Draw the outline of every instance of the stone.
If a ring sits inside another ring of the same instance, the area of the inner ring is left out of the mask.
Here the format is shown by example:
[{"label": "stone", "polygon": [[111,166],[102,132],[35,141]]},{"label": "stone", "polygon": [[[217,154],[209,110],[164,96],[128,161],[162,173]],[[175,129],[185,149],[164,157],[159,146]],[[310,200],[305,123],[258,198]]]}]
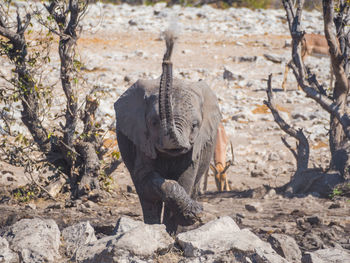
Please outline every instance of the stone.
[{"label": "stone", "polygon": [[341,208],[341,205],[338,203],[333,203],[327,208],[330,209],[336,209]]},{"label": "stone", "polygon": [[262,212],[263,210],[263,208],[262,208],[260,203],[252,203],[250,204],[246,204],[245,206],[246,210],[248,210],[250,212]]},{"label": "stone", "polygon": [[266,251],[266,248],[264,248],[257,246],[254,251],[255,253],[251,255],[251,258],[253,262],[272,263],[291,263],[285,259],[279,255],[278,255],[274,250],[272,254],[271,251]]},{"label": "stone", "polygon": [[268,241],[276,252],[290,262],[295,263],[297,263],[301,261],[302,254],[295,240],[291,237],[287,235],[281,234],[273,234],[269,236]]},{"label": "stone", "polygon": [[130,82],[131,81],[131,77],[127,75],[124,77],[124,81],[126,82]]},{"label": "stone", "polygon": [[347,251],[342,249],[334,248],[328,248],[326,249],[322,249],[312,252],[306,252],[304,256],[302,258],[302,263],[341,263],[350,262],[350,253]]},{"label": "stone", "polygon": [[183,249],[186,256],[199,256],[203,254],[207,254],[211,252],[218,252],[225,251],[230,249],[230,244],[225,243],[225,237],[234,235],[241,230],[231,217],[226,216],[215,220],[211,221],[204,225],[196,229],[183,233],[177,234],[176,240],[180,245]]},{"label": "stone", "polygon": [[36,209],[36,205],[33,203],[29,203],[27,204],[26,204],[25,208],[28,209],[36,210],[34,209]]},{"label": "stone", "polygon": [[117,237],[115,236],[108,236],[103,238],[102,238],[92,243],[87,244],[78,248],[75,254],[73,260],[74,258],[75,262],[82,263],[87,263],[100,262],[109,263],[116,262],[113,259],[115,253],[108,248],[108,243]]},{"label": "stone", "polygon": [[19,188],[31,183],[30,179],[25,173],[25,168],[21,167],[17,167],[2,161],[0,161],[0,172],[1,170],[0,177],[0,186],[6,186],[9,191]]},{"label": "stone", "polygon": [[239,80],[243,80],[244,79],[241,75],[237,75],[233,73],[229,70],[225,68],[224,71],[223,75],[223,79],[229,81]]},{"label": "stone", "polygon": [[65,185],[66,181],[66,179],[62,177],[60,177],[60,178],[53,182],[52,182],[47,186],[45,188],[51,197],[55,198],[59,193],[64,185]]},{"label": "stone", "polygon": [[292,112],[292,113],[291,115],[293,119],[300,119],[304,121],[308,120],[307,115],[306,117],[303,113],[297,112]]},{"label": "stone", "polygon": [[9,248],[9,244],[8,242],[5,238],[1,237],[0,238],[0,263],[15,263],[19,262],[19,258],[17,254],[10,250],[12,249]]},{"label": "stone", "polygon": [[60,232],[57,225],[54,220],[45,220],[36,218],[34,219],[23,219],[17,222],[5,233],[3,237],[6,238],[10,245],[11,249],[19,254],[21,258],[21,262],[25,263],[48,262],[56,262],[60,257],[59,253],[60,239]]},{"label": "stone", "polygon": [[284,59],[275,55],[267,54],[262,55],[268,60],[273,62],[274,63],[279,63],[279,64],[283,62],[284,60]]},{"label": "stone", "polygon": [[274,152],[270,152],[272,153],[269,153],[268,158],[269,161],[277,161],[281,159],[281,158],[278,153]]},{"label": "stone", "polygon": [[234,115],[230,118],[235,121],[239,121],[241,119],[245,119],[248,117],[244,114],[239,113],[239,114]]},{"label": "stone", "polygon": [[257,60],[257,56],[240,56],[242,57],[238,57],[238,61],[241,62],[250,62],[250,63],[258,61]]},{"label": "stone", "polygon": [[[184,251],[184,255],[188,257],[199,257],[205,255],[219,254],[226,251],[236,251],[244,254],[251,259],[258,261],[256,262],[286,263],[287,261],[277,254],[268,243],[261,240],[253,233],[247,229],[240,230],[239,228],[232,218],[225,216],[210,222],[194,230],[178,234],[176,238],[177,243],[179,244]],[[270,261],[263,261],[266,259]]]},{"label": "stone", "polygon": [[[25,168],[18,166],[18,167],[2,161],[0,161],[0,188],[6,187],[7,191],[12,191],[25,186],[32,184],[33,180],[37,181],[41,181],[42,179],[46,179],[57,175],[52,171],[48,171],[44,170],[38,171],[34,171],[31,176],[25,171]],[[15,125],[11,128],[15,130]],[[31,177],[32,175],[33,179]]]},{"label": "stone", "polygon": [[307,217],[304,219],[312,225],[319,225],[321,223],[321,219],[317,216],[311,216]]},{"label": "stone", "polygon": [[144,257],[150,256],[155,253],[165,251],[173,245],[174,241],[166,231],[165,225],[159,224],[152,225],[144,224],[143,225],[132,229],[124,234],[118,239],[112,240],[111,245],[126,250],[135,255],[146,256]]},{"label": "stone", "polygon": [[274,189],[270,189],[267,194],[262,198],[267,199],[271,199],[275,198],[277,194],[276,195],[276,190]]},{"label": "stone", "polygon": [[105,262],[103,263],[122,262],[132,262],[131,257],[135,256],[136,258],[140,257],[145,258],[150,257],[157,253],[162,253],[172,247],[174,241],[165,230],[165,225],[148,225],[143,223],[141,225],[121,234],[105,237],[93,242],[78,248],[75,257],[76,262],[82,263]]},{"label": "stone", "polygon": [[144,224],[143,222],[134,220],[129,217],[123,216],[118,219],[117,224],[114,230],[113,231],[113,235],[118,235],[123,234],[139,226],[145,225]]},{"label": "stone", "polygon": [[255,170],[251,170],[251,174],[250,172],[251,177],[263,177],[265,175],[263,171],[261,170],[253,169]]},{"label": "stone", "polygon": [[73,256],[75,252],[76,252],[78,248],[89,243],[94,242],[97,240],[93,227],[91,226],[89,222],[80,222],[80,223],[70,226],[66,228],[62,231],[62,237],[64,241],[64,245],[66,249],[66,254],[70,256]]},{"label": "stone", "polygon": [[[114,231],[116,227],[115,220],[111,220],[113,219],[106,221],[98,221],[91,225],[94,228],[97,239],[99,239],[103,237],[108,236],[114,235]],[[118,216],[119,214],[116,210],[112,209],[108,212],[113,216]]]},{"label": "stone", "polygon": [[128,24],[131,26],[136,26],[137,24],[137,22],[131,19],[131,20],[128,21]]}]

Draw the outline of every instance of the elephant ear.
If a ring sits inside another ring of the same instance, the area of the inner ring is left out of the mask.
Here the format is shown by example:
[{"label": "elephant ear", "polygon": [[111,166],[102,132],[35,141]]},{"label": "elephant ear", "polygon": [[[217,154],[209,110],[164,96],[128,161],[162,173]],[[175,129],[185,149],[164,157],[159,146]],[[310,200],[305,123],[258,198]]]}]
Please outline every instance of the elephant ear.
[{"label": "elephant ear", "polygon": [[151,159],[155,159],[157,156],[153,142],[150,137],[150,134],[147,128],[146,121],[147,100],[152,93],[153,89],[157,90],[157,87],[150,81],[143,81],[139,80],[122,94],[119,99],[115,102],[114,106],[116,114],[116,131],[122,133],[136,145],[144,153]]},{"label": "elephant ear", "polygon": [[202,123],[200,129],[199,134],[194,144],[193,150],[193,154],[192,158],[195,159],[200,155],[202,150],[211,144],[214,145],[216,138],[218,126],[221,120],[221,115],[219,107],[217,98],[214,92],[203,82],[201,81],[196,84],[195,88],[200,89],[203,97],[202,112]]}]

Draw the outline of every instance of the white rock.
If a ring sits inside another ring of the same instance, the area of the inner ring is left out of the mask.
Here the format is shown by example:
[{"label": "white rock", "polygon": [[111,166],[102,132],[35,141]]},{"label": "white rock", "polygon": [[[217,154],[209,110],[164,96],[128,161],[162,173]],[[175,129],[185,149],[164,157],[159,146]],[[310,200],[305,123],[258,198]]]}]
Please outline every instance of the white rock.
[{"label": "white rock", "polygon": [[44,220],[37,218],[33,219],[22,219],[11,226],[4,236],[10,244],[10,248],[21,255],[22,262],[26,263],[47,262],[56,262],[60,257],[58,249],[60,244],[60,232],[57,225],[54,220]]},{"label": "white rock", "polygon": [[19,262],[19,259],[17,254],[10,250],[12,249],[9,248],[9,244],[8,242],[5,238],[1,237],[0,238],[0,262],[3,263],[15,263]]},{"label": "white rock", "polygon": [[95,242],[86,245],[79,248],[76,253],[75,260],[78,262],[82,262],[86,263],[91,262],[103,262],[107,263],[112,262],[121,262],[124,260],[130,260],[129,257],[133,255],[138,257],[147,258],[157,253],[168,249],[173,245],[174,241],[165,230],[165,225],[148,225],[143,223],[143,224],[124,233],[123,234],[111,236],[100,239]]},{"label": "white rock", "polygon": [[262,212],[263,210],[263,209],[260,203],[256,202],[257,203],[246,204],[245,207],[248,211],[253,212]]},{"label": "white rock", "polygon": [[231,217],[226,216],[212,221],[194,230],[183,233],[178,234],[176,238],[177,241],[183,249],[186,256],[199,256],[204,254],[221,252],[229,250],[232,246],[230,237],[235,236],[240,230],[238,226],[235,222]]},{"label": "white rock", "polygon": [[135,228],[127,232],[118,239],[112,240],[110,245],[118,247],[129,251],[133,254],[143,256],[149,256],[155,253],[155,252],[167,250],[173,243],[174,241],[169,235],[166,231],[165,225],[149,225],[145,224]]},{"label": "white rock", "polygon": [[256,253],[255,257],[260,260],[263,258],[269,258],[270,262],[287,262],[274,251],[269,244],[261,240],[249,230],[246,229],[240,230],[236,223],[229,217],[223,217],[212,221],[197,229],[177,235],[177,241],[184,250],[184,254],[187,256],[193,256],[197,257],[202,255],[219,253],[224,251],[233,250],[242,252],[250,255],[252,252]]},{"label": "white rock", "polygon": [[302,263],[341,263],[350,262],[350,253],[346,250],[334,248],[329,248],[325,249],[321,249],[314,252],[306,252],[304,256],[302,258]]},{"label": "white rock", "polygon": [[281,257],[273,250],[269,244],[261,240],[254,234],[250,230],[246,229],[240,230],[234,221],[229,217],[224,217],[210,222],[200,228],[177,235],[177,241],[184,250],[185,256],[198,257],[202,255],[219,253],[231,250],[246,254],[250,258],[259,262],[283,263],[287,263],[287,261]]},{"label": "white rock", "polygon": [[122,217],[118,219],[117,224],[114,230],[113,231],[113,235],[120,235],[125,233],[137,227],[145,225],[144,224],[144,223],[140,221],[137,221],[125,216],[122,216]]},{"label": "white rock", "polygon": [[66,228],[62,231],[62,235],[66,249],[66,253],[69,255],[73,256],[77,249],[82,246],[92,242],[96,241],[97,239],[95,235],[93,227],[91,226],[89,222],[80,222],[80,223],[70,226]]},{"label": "white rock", "polygon": [[298,245],[297,244],[295,240],[291,237],[287,235],[281,234],[273,234],[269,236],[268,241],[276,252],[280,255],[286,259],[291,262],[300,262],[301,260],[302,255]]}]

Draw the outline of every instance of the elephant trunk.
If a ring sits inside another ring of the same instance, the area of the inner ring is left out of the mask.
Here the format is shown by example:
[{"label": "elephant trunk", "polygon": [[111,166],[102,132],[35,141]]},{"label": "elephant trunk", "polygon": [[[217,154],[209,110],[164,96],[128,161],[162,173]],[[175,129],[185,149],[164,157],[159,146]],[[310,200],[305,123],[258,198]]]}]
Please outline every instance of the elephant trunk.
[{"label": "elephant trunk", "polygon": [[173,111],[172,100],[173,84],[172,67],[171,56],[174,44],[174,35],[170,32],[166,32],[166,51],[163,58],[162,69],[162,73],[160,81],[159,98],[159,107],[160,121],[162,132],[162,136],[169,136],[172,142],[171,148],[181,146],[181,137],[175,125]]}]

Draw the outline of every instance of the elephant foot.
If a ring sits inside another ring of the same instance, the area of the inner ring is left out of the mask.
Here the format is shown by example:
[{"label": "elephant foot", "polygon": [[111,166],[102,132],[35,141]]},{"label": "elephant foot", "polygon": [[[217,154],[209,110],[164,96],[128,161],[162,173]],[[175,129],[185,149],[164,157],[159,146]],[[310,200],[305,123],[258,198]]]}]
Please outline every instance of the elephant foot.
[{"label": "elephant foot", "polygon": [[185,206],[184,206],[179,218],[179,225],[186,226],[191,225],[197,222],[201,222],[201,218],[203,215],[203,207],[201,204],[194,200],[189,200],[188,204]]},{"label": "elephant foot", "polygon": [[152,193],[158,193],[159,199],[163,201],[168,208],[172,211],[168,216],[167,222],[174,221],[176,225],[190,225],[196,222],[200,221],[201,215],[203,211],[202,205],[196,201],[192,199],[182,186],[177,182],[173,180],[167,180],[163,178],[159,177],[152,178]]},{"label": "elephant foot", "polygon": [[190,200],[185,206],[181,206],[181,210],[174,202],[167,202],[165,206],[164,217],[163,223],[167,226],[167,231],[171,234],[175,234],[186,231],[186,229],[190,230],[198,227],[203,224],[201,218],[204,214],[202,205],[194,200]]}]

